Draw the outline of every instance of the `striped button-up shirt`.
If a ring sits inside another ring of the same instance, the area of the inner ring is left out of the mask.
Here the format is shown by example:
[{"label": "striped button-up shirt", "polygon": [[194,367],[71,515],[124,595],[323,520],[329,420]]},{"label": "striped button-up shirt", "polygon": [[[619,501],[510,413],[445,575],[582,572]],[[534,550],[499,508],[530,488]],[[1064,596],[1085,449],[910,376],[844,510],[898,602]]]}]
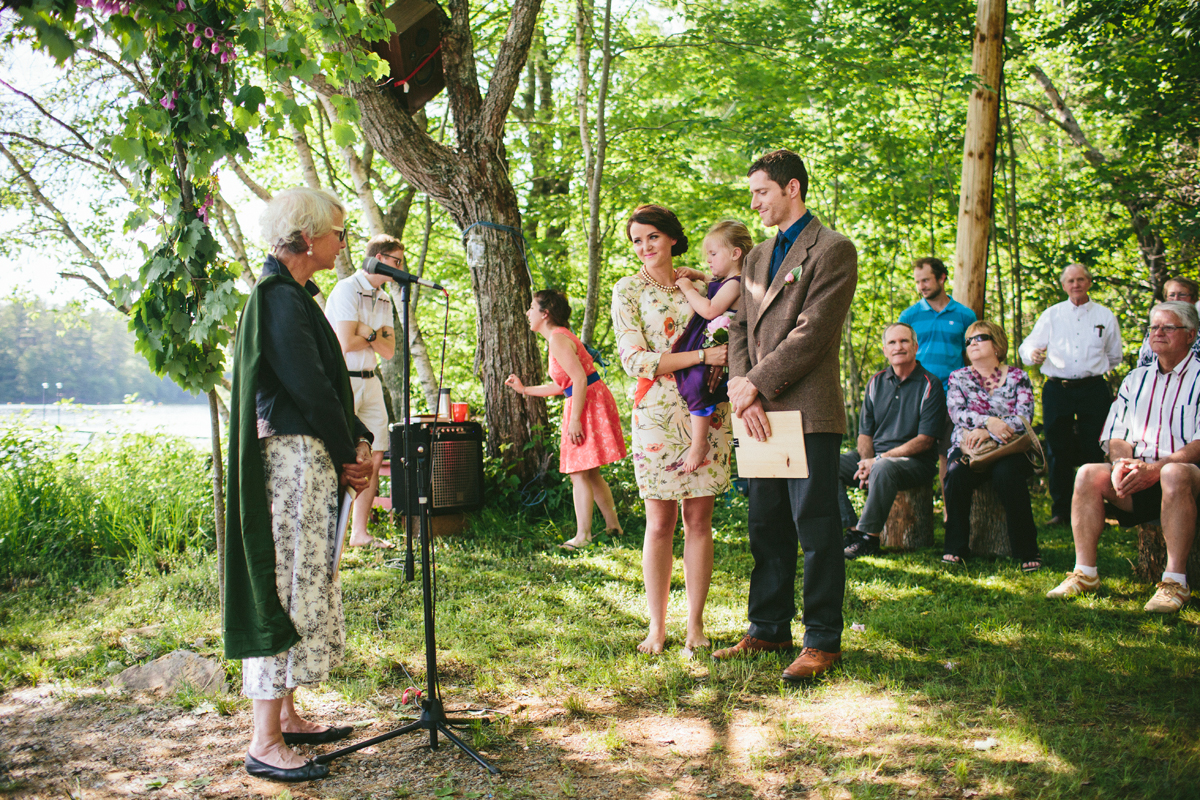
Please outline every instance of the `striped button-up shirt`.
[{"label": "striped button-up shirt", "polygon": [[1101,437],[1101,445],[1107,453],[1110,439],[1119,439],[1129,442],[1133,447],[1133,457],[1150,462],[1160,460],[1200,438],[1200,360],[1190,353],[1174,369],[1164,373],[1160,371],[1157,360],[1150,365],[1133,369],[1123,381],[1117,398],[1111,407]]}]

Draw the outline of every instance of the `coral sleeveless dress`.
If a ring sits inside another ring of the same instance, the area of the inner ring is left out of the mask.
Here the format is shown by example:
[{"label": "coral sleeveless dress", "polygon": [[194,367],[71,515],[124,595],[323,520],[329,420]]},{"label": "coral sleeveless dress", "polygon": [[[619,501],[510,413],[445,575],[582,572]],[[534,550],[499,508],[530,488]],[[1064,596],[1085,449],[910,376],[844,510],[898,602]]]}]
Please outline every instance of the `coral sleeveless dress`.
[{"label": "coral sleeveless dress", "polygon": [[580,472],[623,459],[627,453],[619,413],[613,396],[607,386],[600,380],[592,359],[582,342],[569,330],[560,327],[559,331],[569,337],[575,345],[577,355],[589,380],[582,418],[584,442],[576,446],[568,437],[568,427],[575,398],[571,378],[551,354],[549,361],[549,373],[552,380],[561,387],[571,391],[572,396],[565,397],[560,444],[560,470],[564,473]]}]

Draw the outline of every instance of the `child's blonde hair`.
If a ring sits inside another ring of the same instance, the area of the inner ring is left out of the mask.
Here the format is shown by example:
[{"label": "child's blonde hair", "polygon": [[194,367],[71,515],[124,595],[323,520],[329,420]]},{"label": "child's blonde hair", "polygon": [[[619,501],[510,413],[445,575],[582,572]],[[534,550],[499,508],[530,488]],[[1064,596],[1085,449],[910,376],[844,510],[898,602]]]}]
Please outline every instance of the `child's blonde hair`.
[{"label": "child's blonde hair", "polygon": [[747,226],[738,220],[730,219],[725,219],[714,224],[706,234],[705,239],[712,237],[731,249],[740,249],[740,255],[738,259],[738,265],[740,270],[746,256],[753,247],[754,243]]}]

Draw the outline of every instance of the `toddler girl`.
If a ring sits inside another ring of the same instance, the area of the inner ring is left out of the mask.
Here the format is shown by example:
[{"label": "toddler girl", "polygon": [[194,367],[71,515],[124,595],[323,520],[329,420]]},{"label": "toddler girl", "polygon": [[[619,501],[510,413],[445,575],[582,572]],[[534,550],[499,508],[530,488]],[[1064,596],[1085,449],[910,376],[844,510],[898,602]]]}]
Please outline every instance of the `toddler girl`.
[{"label": "toddler girl", "polygon": [[[703,250],[714,279],[708,285],[707,296],[702,296],[688,277],[680,277],[675,283],[683,292],[695,314],[672,347],[673,352],[694,350],[704,346],[708,322],[723,315],[733,316],[740,301],[742,261],[754,244],[745,224],[735,220],[724,220],[713,225],[704,239]],[[728,401],[727,380],[723,379],[714,391],[708,387],[708,368],[704,363],[675,371],[676,386],[688,405],[691,416],[691,446],[680,468],[685,472],[692,472],[704,464],[709,451],[708,436],[710,418],[719,403]]]}]

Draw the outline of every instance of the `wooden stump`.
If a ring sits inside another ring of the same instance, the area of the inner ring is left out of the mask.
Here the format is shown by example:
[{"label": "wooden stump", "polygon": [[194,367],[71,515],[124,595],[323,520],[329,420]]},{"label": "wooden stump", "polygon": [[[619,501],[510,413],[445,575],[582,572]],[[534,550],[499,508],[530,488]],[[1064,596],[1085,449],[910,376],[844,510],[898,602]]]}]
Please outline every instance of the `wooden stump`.
[{"label": "wooden stump", "polygon": [[[1135,569],[1135,573],[1138,579],[1144,582],[1154,584],[1160,581],[1167,562],[1167,552],[1160,522],[1156,520],[1138,526],[1138,562]],[[1186,572],[1189,586],[1197,586],[1200,581],[1200,549],[1194,540],[1186,566]]]},{"label": "wooden stump", "polygon": [[1011,557],[1012,553],[1009,539],[1006,513],[997,493],[989,481],[978,487],[973,493],[970,522],[969,550],[973,556]]},{"label": "wooden stump", "polygon": [[910,550],[932,546],[934,542],[933,531],[933,514],[932,481],[914,489],[900,491],[896,497],[881,535],[881,546],[891,549]]}]

